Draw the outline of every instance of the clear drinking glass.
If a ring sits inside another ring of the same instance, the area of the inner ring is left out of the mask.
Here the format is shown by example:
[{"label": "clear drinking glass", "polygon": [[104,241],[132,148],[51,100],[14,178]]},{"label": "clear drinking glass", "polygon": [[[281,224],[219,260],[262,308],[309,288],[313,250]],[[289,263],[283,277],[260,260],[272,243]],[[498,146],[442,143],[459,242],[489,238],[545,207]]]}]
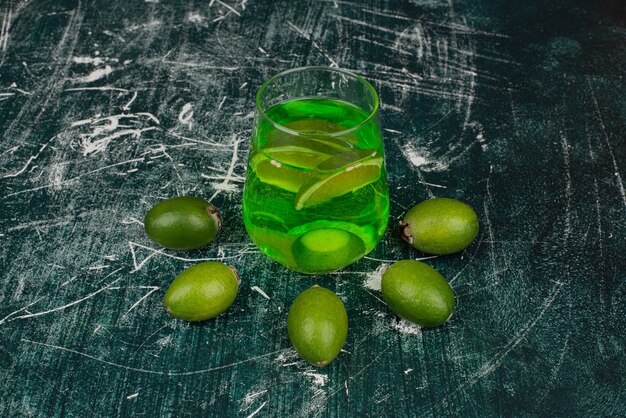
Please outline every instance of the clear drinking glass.
[{"label": "clear drinking glass", "polygon": [[243,201],[243,215],[246,228],[253,242],[270,258],[297,271],[305,273],[324,273],[342,268],[358,260],[371,251],[383,235],[388,222],[389,204],[382,137],[378,119],[379,98],[371,84],[361,77],[346,70],[324,67],[303,67],[289,70],[276,75],[263,84],[256,96],[257,112],[250,149]]}]

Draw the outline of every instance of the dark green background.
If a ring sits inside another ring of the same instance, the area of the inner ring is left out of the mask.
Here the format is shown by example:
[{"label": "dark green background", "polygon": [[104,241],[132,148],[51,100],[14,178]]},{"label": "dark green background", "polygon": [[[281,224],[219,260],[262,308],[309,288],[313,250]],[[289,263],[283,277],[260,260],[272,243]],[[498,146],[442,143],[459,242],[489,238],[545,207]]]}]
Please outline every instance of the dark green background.
[{"label": "dark green background", "polygon": [[[0,416],[9,416],[395,416],[623,416],[625,408],[624,316],[626,227],[626,11],[623,1],[490,1],[486,0],[342,1],[80,1],[1,1],[0,6],[0,319]],[[343,271],[319,277],[301,276],[269,261],[248,239],[241,218],[241,197],[256,88],[272,74],[287,68],[312,64],[349,67],[371,80],[380,93],[392,205],[391,228],[371,255]],[[458,311],[446,326],[429,330],[414,329],[391,314],[375,289],[376,270],[387,261],[424,257],[399,241],[394,226],[406,207],[432,196],[455,197],[474,206],[482,228],[476,243],[460,254],[426,260],[451,281],[458,297]],[[286,330],[286,310],[299,292],[316,282],[335,290],[345,302],[351,323],[345,352],[328,368],[313,370],[291,350]],[[235,264],[244,279],[236,304],[224,315],[205,324],[191,324],[169,318],[160,304],[166,288],[176,274],[196,260],[209,258]],[[225,225],[217,241],[205,250],[185,253],[163,252],[147,239],[140,224],[146,211],[161,199],[186,193],[210,198],[221,208]],[[270,301],[250,287],[263,289]]]}]

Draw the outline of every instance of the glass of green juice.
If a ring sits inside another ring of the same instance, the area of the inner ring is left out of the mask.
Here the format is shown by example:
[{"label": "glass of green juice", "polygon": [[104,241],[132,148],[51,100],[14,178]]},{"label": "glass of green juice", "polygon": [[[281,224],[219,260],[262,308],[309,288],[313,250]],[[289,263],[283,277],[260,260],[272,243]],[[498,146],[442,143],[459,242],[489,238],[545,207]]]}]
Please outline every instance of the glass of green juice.
[{"label": "glass of green juice", "polygon": [[383,141],[378,118],[379,98],[373,86],[362,77],[346,70],[326,67],[305,67],[287,70],[272,77],[261,86],[256,97],[257,113],[253,130],[243,200],[243,215],[246,228],[253,242],[270,258],[298,272],[313,274],[330,272],[354,263],[372,250],[383,235],[388,222],[389,200],[384,159]]}]

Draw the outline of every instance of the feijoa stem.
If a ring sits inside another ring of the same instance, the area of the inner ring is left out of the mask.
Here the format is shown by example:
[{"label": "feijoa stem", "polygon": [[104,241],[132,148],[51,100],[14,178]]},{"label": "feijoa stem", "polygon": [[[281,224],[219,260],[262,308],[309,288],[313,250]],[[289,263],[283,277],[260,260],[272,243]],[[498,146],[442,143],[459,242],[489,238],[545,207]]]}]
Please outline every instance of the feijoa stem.
[{"label": "feijoa stem", "polygon": [[219,211],[214,205],[210,204],[209,205],[206,209],[206,211],[215,221],[217,225],[217,229],[219,230],[221,228],[222,222],[221,216]]},{"label": "feijoa stem", "polygon": [[399,225],[399,231],[402,239],[408,243],[411,244],[413,243],[413,236],[412,231],[409,224],[407,222],[401,221]]}]

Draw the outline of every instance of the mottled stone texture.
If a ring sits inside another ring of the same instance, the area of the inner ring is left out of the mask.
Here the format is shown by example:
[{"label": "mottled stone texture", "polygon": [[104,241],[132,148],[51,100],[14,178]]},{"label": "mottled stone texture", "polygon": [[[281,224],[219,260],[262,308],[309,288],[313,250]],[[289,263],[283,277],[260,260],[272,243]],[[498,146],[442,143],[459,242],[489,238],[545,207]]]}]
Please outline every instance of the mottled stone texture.
[{"label": "mottled stone texture", "polygon": [[[420,416],[623,416],[625,405],[624,316],[626,227],[626,11],[623,1],[509,1],[467,0],[305,1],[297,0],[109,1],[3,0],[0,5],[0,416],[273,416]],[[371,80],[379,91],[392,203],[390,229],[372,254],[343,271],[319,277],[301,276],[270,261],[248,240],[241,217],[241,197],[257,87],[274,72],[301,65],[336,65],[354,70]],[[454,197],[469,203],[478,213],[482,228],[476,241],[464,253],[425,260],[451,281],[458,298],[458,311],[446,326],[423,331],[399,321],[382,303],[376,281],[381,264],[424,256],[403,243],[393,227],[406,208],[431,196]],[[298,359],[287,338],[286,313],[296,294],[316,282],[337,292],[347,306],[350,328],[344,353],[328,368],[314,370]],[[234,307],[216,320],[198,325],[171,319],[160,305],[167,285],[185,267],[201,259],[221,259],[239,268],[243,283]],[[140,220],[159,199],[187,193],[211,199],[221,210],[225,224],[216,243],[201,251],[178,253],[160,250],[145,237]]]}]

